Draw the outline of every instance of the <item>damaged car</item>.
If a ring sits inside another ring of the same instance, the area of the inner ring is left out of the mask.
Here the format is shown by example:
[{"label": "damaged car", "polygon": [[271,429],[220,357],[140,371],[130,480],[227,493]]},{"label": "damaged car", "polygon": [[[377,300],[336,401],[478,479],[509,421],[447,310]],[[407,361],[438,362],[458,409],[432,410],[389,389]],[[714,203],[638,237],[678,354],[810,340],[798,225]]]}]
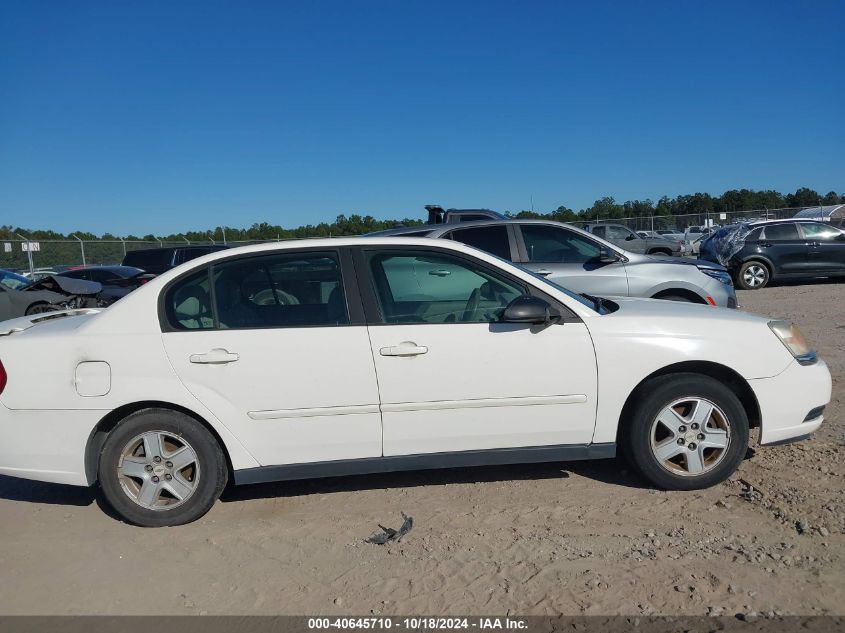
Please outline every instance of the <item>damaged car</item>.
[{"label": "damaged car", "polygon": [[102,291],[102,285],[96,282],[68,278],[57,275],[51,275],[31,284],[24,277],[18,276],[21,280],[6,278],[6,271],[0,282],[0,320],[3,320],[61,310],[100,307],[97,295]]},{"label": "damaged car", "polygon": [[724,265],[729,270],[739,288],[747,290],[757,290],[765,287],[772,281],[845,276],[845,231],[817,221],[788,219],[742,223],[720,228],[701,244],[699,258]]}]

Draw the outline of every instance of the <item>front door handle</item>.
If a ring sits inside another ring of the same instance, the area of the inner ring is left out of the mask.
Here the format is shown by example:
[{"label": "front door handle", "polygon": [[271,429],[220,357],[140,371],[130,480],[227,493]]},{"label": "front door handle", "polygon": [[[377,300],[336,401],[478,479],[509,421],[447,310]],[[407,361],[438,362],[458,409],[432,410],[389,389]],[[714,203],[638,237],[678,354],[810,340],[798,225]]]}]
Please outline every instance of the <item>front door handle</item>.
[{"label": "front door handle", "polygon": [[231,353],[224,349],[217,348],[203,354],[194,354],[189,357],[190,363],[201,364],[225,364],[237,361],[239,358],[239,354],[235,353]]},{"label": "front door handle", "polygon": [[552,274],[552,271],[547,269],[542,269],[535,271],[537,275],[543,276],[547,276]]},{"label": "front door handle", "polygon": [[766,247],[770,247],[773,245],[769,242],[761,242],[760,245],[761,247],[768,248]]},{"label": "front door handle", "polygon": [[405,341],[396,346],[382,347],[380,350],[380,355],[385,356],[397,356],[401,357],[406,356],[414,356],[428,353],[428,347],[424,346],[419,346],[415,343],[410,341]]}]

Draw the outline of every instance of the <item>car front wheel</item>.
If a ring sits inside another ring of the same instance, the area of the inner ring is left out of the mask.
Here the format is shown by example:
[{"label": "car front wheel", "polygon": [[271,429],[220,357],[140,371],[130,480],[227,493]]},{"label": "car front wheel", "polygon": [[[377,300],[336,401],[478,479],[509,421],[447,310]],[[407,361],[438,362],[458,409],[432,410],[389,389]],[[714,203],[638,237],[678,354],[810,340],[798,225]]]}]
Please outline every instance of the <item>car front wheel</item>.
[{"label": "car front wheel", "polygon": [[747,450],[749,431],[747,415],[737,396],[720,382],[708,376],[687,373],[658,377],[645,384],[640,391],[640,399],[634,404],[622,437],[623,448],[630,460],[645,478],[658,487],[670,490],[689,490],[709,487],[724,481],[737,469]]},{"label": "car front wheel", "polygon": [[145,409],[129,416],[118,424],[105,441],[99,462],[99,482],[105,499],[121,518],[133,524],[145,527],[173,526],[192,522],[208,512],[222,492],[227,480],[226,460],[217,439],[198,421],[183,413],[164,409]]}]

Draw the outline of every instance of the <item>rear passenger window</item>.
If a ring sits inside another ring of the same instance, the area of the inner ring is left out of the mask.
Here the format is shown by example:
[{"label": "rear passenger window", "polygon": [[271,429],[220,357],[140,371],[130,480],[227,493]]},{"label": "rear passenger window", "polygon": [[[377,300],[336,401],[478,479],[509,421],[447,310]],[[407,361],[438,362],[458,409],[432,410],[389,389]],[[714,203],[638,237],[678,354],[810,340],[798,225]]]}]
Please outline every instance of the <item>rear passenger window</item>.
[{"label": "rear passenger window", "polygon": [[213,329],[214,323],[209,288],[209,272],[207,267],[200,271],[182,280],[168,291],[165,300],[165,309],[169,324],[174,328],[180,330],[190,330]]},{"label": "rear passenger window", "polygon": [[799,238],[797,227],[794,223],[787,223],[789,224],[775,225],[770,225],[763,228],[763,239],[775,241],[792,240],[798,240]]},{"label": "rear passenger window", "polygon": [[219,329],[264,328],[302,326],[326,326],[348,324],[347,309],[338,259],[335,253],[287,253],[268,256],[238,259],[214,265],[212,271]]},{"label": "rear passenger window", "polygon": [[453,231],[450,235],[454,240],[469,245],[507,260],[511,260],[511,253],[507,230],[506,226],[501,225],[495,226],[487,226],[463,229]]},{"label": "rear passenger window", "polygon": [[[182,280],[170,289],[165,296],[165,310],[170,327],[179,330],[208,329],[234,329],[344,325],[348,323],[348,313],[337,253],[332,252],[320,253],[309,252],[278,254],[225,261],[202,270]],[[213,279],[213,293],[208,283]]]}]

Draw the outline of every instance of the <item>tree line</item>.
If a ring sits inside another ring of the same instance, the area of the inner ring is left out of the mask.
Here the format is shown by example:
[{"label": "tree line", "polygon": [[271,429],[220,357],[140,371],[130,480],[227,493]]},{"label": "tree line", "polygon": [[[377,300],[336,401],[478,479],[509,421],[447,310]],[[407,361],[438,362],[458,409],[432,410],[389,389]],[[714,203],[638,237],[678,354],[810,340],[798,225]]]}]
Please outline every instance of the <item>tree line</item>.
[{"label": "tree line", "polygon": [[[550,219],[564,222],[618,219],[632,217],[663,216],[668,218],[690,214],[736,212],[780,208],[796,208],[820,205],[845,204],[845,193],[839,194],[834,191],[823,194],[803,186],[792,193],[783,194],[772,190],[729,190],[717,196],[706,193],[685,194],[674,197],[663,196],[655,202],[650,199],[618,202],[612,197],[603,197],[595,201],[592,206],[576,211],[563,205],[547,213],[527,210],[506,211],[509,217]],[[157,242],[211,242],[229,242],[358,235],[364,233],[392,228],[398,225],[408,226],[422,224],[424,213],[421,209],[420,217],[379,220],[370,215],[354,214],[337,216],[334,221],[288,228],[266,222],[256,223],[247,228],[220,226],[210,229],[163,236],[145,235],[116,236],[110,233],[96,234],[83,231],[76,231],[66,234],[46,229],[13,227],[9,225],[0,226],[0,240],[19,240],[18,233],[34,241],[63,240],[118,240]]]}]

